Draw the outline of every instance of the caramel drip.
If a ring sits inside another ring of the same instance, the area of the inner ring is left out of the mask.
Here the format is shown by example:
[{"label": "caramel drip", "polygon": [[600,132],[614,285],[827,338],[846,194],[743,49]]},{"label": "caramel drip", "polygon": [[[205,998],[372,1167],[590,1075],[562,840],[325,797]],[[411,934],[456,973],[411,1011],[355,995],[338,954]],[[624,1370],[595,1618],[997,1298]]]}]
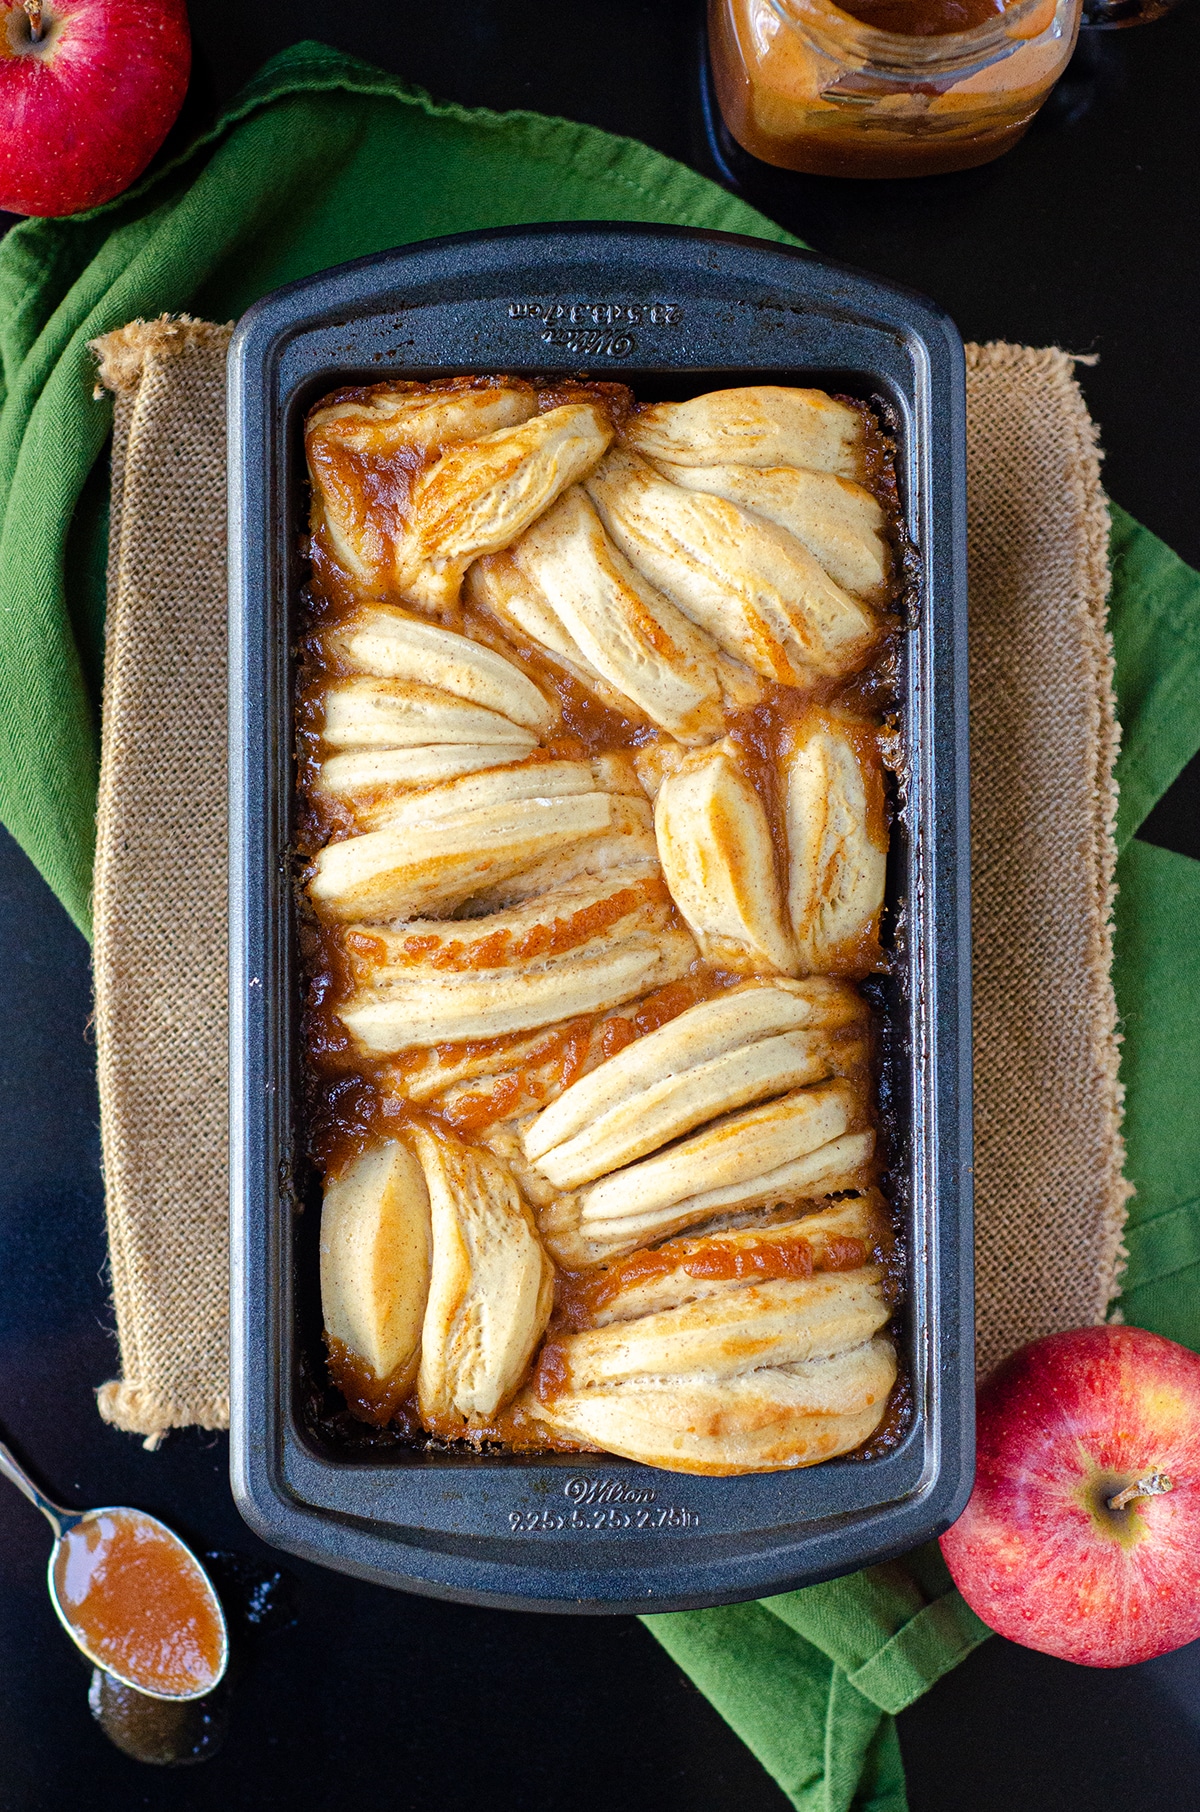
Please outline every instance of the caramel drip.
[{"label": "caramel drip", "polygon": [[381,1427],[398,1420],[408,1422],[415,1428],[420,1425],[416,1408],[411,1367],[404,1373],[380,1380],[359,1356],[353,1353],[340,1340],[325,1334],[330,1375],[356,1419]]}]

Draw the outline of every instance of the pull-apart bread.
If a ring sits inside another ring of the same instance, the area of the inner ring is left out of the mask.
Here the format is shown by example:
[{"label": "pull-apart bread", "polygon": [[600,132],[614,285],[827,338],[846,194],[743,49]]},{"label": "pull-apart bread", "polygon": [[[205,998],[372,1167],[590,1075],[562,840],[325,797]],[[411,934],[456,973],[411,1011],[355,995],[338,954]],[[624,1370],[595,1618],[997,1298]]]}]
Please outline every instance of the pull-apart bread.
[{"label": "pull-apart bread", "polygon": [[882,939],[889,814],[882,752],[898,745],[892,716],[899,526],[889,442],[866,405],[817,391],[764,384],[642,405],[622,385],[493,377],[381,384],[332,394],[307,419],[311,568],[296,717],[303,816],[298,921],[309,990],[304,1051],[312,1160],[324,1178],[319,1276],[331,1381],[357,1418],[417,1440],[615,1453],[673,1470],[725,1474],[805,1466],[904,1432],[893,1323],[902,1291],[877,1110],[873,1013],[860,984],[889,966]]}]

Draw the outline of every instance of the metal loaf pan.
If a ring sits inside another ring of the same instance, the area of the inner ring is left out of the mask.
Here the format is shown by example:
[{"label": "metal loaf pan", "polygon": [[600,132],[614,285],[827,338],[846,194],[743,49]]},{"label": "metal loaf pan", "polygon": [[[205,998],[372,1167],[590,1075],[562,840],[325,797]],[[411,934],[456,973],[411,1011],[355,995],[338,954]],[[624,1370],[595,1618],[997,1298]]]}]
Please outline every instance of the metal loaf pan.
[{"label": "metal loaf pan", "polygon": [[[574,1612],[691,1608],[776,1593],[890,1557],[942,1531],[963,1508],[974,1470],[963,349],[953,323],[921,297],[806,253],[734,236],[660,227],[581,225],[520,228],[427,242],[357,262],[282,289],[253,306],[237,328],[230,357],[232,1248],[233,1490],[244,1517],[267,1541],[316,1561],[402,1588],[481,1604]],[[348,1451],[306,1425],[304,1371],[320,1364],[320,1315],[315,1293],[317,1204],[304,1170],[298,1102],[298,978],[289,854],[295,803],[290,712],[306,499],[301,427],[306,408],[334,386],[400,376],[583,371],[628,382],[648,401],[751,380],[806,384],[883,399],[891,411],[909,531],[920,555],[920,606],[903,655],[907,798],[895,835],[889,898],[897,936],[896,972],[886,986],[894,1189],[906,1227],[908,1268],[903,1340],[914,1400],[910,1433],[876,1460],[841,1459],[804,1470],[724,1479],[678,1475],[606,1457]]]}]

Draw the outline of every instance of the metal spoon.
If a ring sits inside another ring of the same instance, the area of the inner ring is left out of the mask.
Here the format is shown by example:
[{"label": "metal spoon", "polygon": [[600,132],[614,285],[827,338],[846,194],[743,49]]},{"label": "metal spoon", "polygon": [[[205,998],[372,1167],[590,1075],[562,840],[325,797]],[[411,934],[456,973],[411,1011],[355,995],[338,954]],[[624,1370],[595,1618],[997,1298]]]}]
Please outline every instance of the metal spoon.
[{"label": "metal spoon", "polygon": [[[48,1566],[48,1586],[53,1609],[74,1643],[89,1661],[118,1681],[151,1698],[176,1701],[198,1699],[210,1693],[224,1676],[229,1660],[229,1636],[223,1609],[209,1576],[194,1554],[174,1531],[147,1513],[122,1506],[108,1506],[83,1512],[67,1510],[44,1495],[9,1451],[0,1441],[0,1471],[46,1516],[56,1535]],[[135,1518],[153,1527],[175,1547],[181,1560],[195,1571],[205,1593],[220,1636],[219,1662],[211,1678],[199,1687],[169,1692],[125,1673],[113,1665],[113,1659],[95,1651],[60,1597],[60,1584],[68,1554],[68,1539],[73,1531],[93,1525],[103,1518]]]}]

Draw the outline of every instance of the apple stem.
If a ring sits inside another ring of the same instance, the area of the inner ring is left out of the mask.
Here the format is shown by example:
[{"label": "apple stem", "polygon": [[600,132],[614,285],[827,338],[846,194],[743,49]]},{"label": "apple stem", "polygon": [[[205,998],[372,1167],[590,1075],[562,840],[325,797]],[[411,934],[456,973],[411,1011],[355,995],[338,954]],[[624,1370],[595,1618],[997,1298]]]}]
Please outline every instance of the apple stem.
[{"label": "apple stem", "polygon": [[42,0],[23,0],[23,7],[29,19],[31,40],[35,42],[40,41],[43,33]]},{"label": "apple stem", "polygon": [[1106,1502],[1111,1511],[1119,1511],[1138,1499],[1166,1494],[1174,1488],[1174,1481],[1163,1472],[1153,1472],[1125,1488]]}]

